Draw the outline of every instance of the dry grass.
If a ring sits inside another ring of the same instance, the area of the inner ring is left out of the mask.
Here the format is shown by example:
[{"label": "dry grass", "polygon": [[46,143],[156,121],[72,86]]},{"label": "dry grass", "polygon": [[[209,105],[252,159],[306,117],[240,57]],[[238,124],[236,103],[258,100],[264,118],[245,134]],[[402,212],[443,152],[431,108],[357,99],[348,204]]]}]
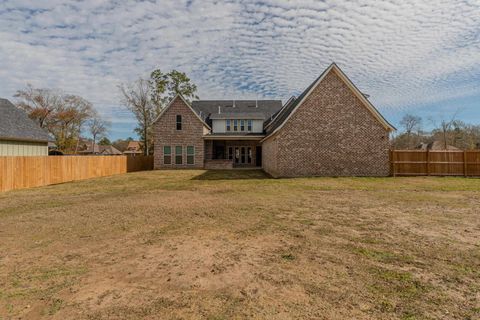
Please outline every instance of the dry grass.
[{"label": "dry grass", "polygon": [[314,318],[325,319],[478,319],[480,315],[480,180],[457,178],[318,178],[278,180],[268,179],[258,171],[218,172],[190,171],[157,171],[130,174],[0,194],[0,319],[159,319],[239,319],[243,318],[274,319]]}]

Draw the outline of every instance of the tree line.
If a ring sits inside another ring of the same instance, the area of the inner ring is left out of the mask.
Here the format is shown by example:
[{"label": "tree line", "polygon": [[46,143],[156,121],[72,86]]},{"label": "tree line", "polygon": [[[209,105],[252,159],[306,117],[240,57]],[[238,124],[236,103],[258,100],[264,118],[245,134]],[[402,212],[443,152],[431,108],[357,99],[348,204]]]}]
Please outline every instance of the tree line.
[{"label": "tree line", "polygon": [[407,114],[400,120],[400,133],[392,138],[392,145],[394,149],[417,149],[421,148],[422,144],[429,144],[436,142],[440,145],[442,149],[449,149],[453,147],[466,150],[471,149],[480,149],[480,125],[470,124],[457,119],[457,111],[449,119],[443,118],[439,120],[430,119],[428,120],[434,128],[430,131],[424,130],[424,120],[419,116],[411,114]]},{"label": "tree line", "polygon": [[[101,117],[90,101],[78,95],[68,94],[59,89],[43,88],[36,88],[29,84],[25,88],[17,91],[14,96],[18,107],[27,112],[28,116],[36,122],[42,128],[48,131],[53,138],[57,149],[68,154],[75,154],[79,151],[81,139],[91,140],[94,147],[98,140],[100,145],[114,144],[120,150],[125,150],[128,143],[132,138],[118,140],[112,143],[107,137],[111,123]],[[134,130],[139,137],[143,146],[144,155],[153,154],[153,123],[163,109],[174,96],[178,93],[182,94],[187,100],[198,99],[196,93],[197,87],[185,73],[175,70],[165,73],[158,68],[150,73],[149,79],[139,78],[134,82],[120,85],[119,89],[122,97],[120,103],[133,114],[137,121],[137,125]]]}]

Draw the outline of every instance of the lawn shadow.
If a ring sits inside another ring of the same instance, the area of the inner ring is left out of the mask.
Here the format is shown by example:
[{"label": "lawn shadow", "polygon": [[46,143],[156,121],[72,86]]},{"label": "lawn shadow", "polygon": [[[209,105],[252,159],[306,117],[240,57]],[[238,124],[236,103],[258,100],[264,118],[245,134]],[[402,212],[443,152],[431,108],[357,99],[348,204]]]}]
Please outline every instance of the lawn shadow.
[{"label": "lawn shadow", "polygon": [[191,180],[236,180],[257,179],[271,179],[263,170],[208,170],[203,173],[192,178]]}]

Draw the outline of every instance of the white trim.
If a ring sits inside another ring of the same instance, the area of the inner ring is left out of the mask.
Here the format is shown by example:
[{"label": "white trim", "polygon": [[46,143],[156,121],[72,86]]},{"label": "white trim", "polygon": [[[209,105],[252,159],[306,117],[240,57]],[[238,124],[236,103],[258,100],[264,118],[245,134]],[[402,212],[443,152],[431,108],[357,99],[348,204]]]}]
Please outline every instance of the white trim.
[{"label": "white trim", "polygon": [[335,63],[332,63],[323,73],[321,77],[316,81],[312,87],[302,99],[295,107],[294,109],[288,116],[281,124],[281,125],[263,139],[260,141],[262,142],[275,135],[279,131],[298,109],[316,88],[332,70],[337,74],[340,78],[350,89],[379,122],[382,124],[387,131],[395,131],[396,129],[388,123],[378,111],[358,89]]},{"label": "white trim", "polygon": [[264,135],[256,136],[250,135],[252,136],[237,135],[239,136],[233,135],[205,135],[204,134],[203,139],[208,140],[261,140],[266,137]]},{"label": "white trim", "polygon": [[176,94],[176,95],[169,103],[160,113],[157,117],[153,122],[154,123],[156,123],[163,115],[169,108],[178,97],[186,104],[195,115],[201,122],[201,123],[209,129],[211,130],[210,126],[201,119],[200,117],[190,105],[183,97],[181,94]]}]

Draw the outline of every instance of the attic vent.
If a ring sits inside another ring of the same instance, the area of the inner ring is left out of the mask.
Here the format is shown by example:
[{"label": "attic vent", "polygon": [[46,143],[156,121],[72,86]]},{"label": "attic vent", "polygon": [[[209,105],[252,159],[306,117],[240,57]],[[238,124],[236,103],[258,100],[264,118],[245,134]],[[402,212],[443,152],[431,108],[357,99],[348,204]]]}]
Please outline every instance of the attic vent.
[{"label": "attic vent", "polygon": [[253,105],[249,105],[248,107],[251,108],[255,108],[257,106]]}]

